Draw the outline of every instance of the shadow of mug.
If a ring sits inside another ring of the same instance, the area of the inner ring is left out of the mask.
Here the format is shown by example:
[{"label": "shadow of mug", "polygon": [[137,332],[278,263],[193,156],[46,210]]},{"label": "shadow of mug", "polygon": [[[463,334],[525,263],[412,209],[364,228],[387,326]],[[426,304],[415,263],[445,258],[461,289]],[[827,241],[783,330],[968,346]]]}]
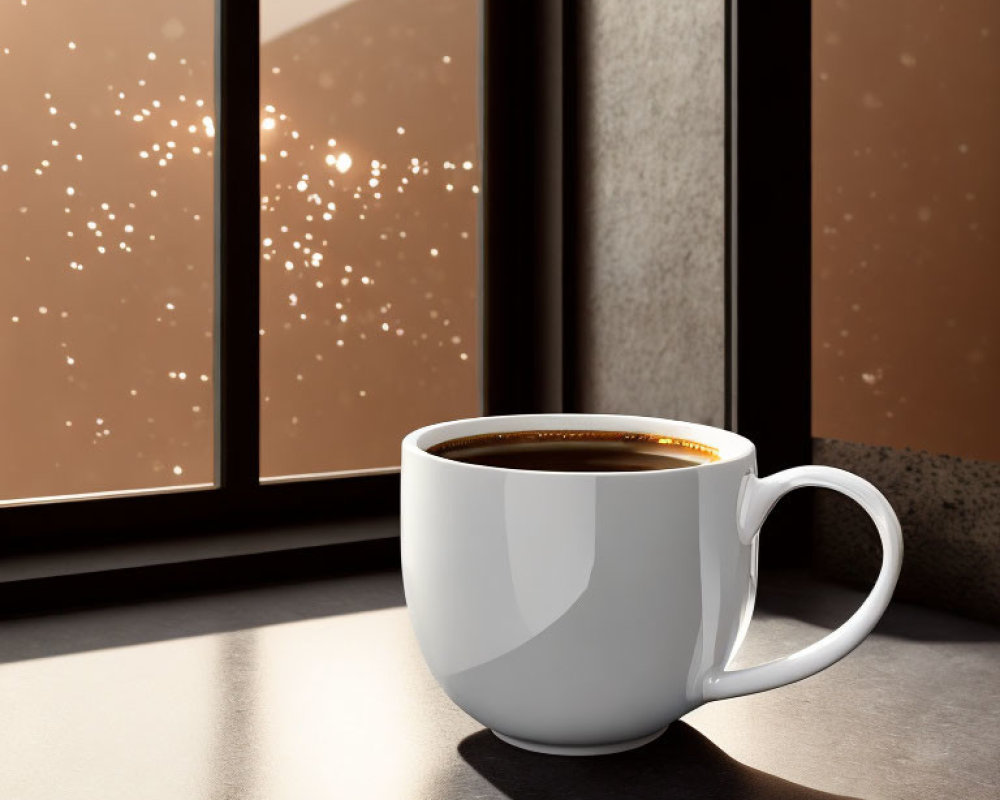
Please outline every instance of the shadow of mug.
[{"label": "shadow of mug", "polygon": [[469,736],[459,744],[458,752],[470,766],[512,800],[534,800],[538,798],[573,798],[577,800],[644,800],[688,797],[757,800],[852,800],[846,796],[832,794],[796,784],[742,764],[729,756],[699,732],[682,721],[676,721],[658,739],[640,748],[611,755],[584,758],[544,755],[509,746],[487,730]]}]

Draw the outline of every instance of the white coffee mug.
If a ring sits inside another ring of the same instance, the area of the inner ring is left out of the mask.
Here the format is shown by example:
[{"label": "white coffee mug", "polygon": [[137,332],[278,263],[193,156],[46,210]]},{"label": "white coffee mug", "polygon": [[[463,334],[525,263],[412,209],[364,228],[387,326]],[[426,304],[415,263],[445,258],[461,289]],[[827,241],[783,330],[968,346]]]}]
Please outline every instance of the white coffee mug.
[{"label": "white coffee mug", "polygon": [[[735,433],[703,425],[638,416],[543,414],[462,419],[412,431],[402,442],[402,564],[406,599],[418,643],[433,675],[456,704],[507,742],[542,753],[591,755],[624,751],[654,740],[672,722],[705,702],[771,689],[810,676],[843,658],[867,636],[888,604],[900,570],[903,543],[897,518],[884,496],[868,482],[848,472],[823,466],[799,466],[761,479],[756,476],[755,445]],[[785,658],[746,669],[726,670],[748,627],[756,591],[757,533],[778,498],[803,485],[834,489],[857,501],[875,521],[883,551],[882,569],[869,596],[849,620],[818,642]],[[503,468],[461,462],[426,452],[431,447],[459,437],[530,430],[630,431],[697,443],[718,451],[718,460],[690,467],[636,472],[560,472]]]}]

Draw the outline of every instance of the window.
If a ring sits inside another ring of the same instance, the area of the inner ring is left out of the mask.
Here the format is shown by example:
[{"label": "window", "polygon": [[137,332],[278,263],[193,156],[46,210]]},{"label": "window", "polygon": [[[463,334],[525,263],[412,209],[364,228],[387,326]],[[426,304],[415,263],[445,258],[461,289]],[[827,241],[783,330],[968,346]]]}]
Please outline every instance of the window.
[{"label": "window", "polygon": [[478,125],[479,7],[472,0],[327,0],[293,8],[278,0],[263,0],[261,7],[261,475],[271,480],[297,475],[397,467],[400,440],[407,431],[436,420],[480,415],[478,296],[479,209],[482,183]]},{"label": "window", "polygon": [[[217,9],[199,2],[186,17],[172,3],[166,16],[132,10],[149,30],[125,48],[105,44],[103,54],[132,52],[134,92],[124,91],[120,131],[141,137],[111,146],[100,178],[115,187],[144,176],[148,202],[175,199],[170,225],[142,230],[158,264],[181,265],[193,289],[165,276],[163,292],[136,284],[148,319],[177,335],[187,329],[198,356],[173,339],[177,365],[156,359],[148,385],[125,387],[125,398],[167,403],[200,437],[187,436],[184,455],[164,457],[155,481],[135,479],[139,495],[99,497],[68,503],[50,495],[123,489],[100,480],[46,486],[43,478],[5,496],[30,499],[0,508],[5,549],[41,549],[99,541],[170,536],[246,526],[394,512],[399,499],[393,452],[402,432],[426,421],[469,413],[529,410],[557,401],[543,379],[558,374],[560,215],[553,201],[561,189],[558,119],[561,27],[559,4],[525,4],[523,9],[472,0],[427,0],[419,21],[416,4],[378,0],[318,4],[300,19],[280,4],[263,5],[261,24],[251,4],[220,0]],[[372,93],[389,70],[405,75],[404,54],[413,54],[417,76],[399,90],[412,93],[423,72],[456,95],[476,96],[487,124],[453,120],[452,99],[431,108],[446,118],[394,117],[399,107],[379,111]],[[105,239],[137,247],[113,232],[138,236],[140,227],[97,190],[88,190],[80,230],[70,238],[111,254]],[[110,354],[120,342],[148,361],[153,351],[137,337],[120,330],[108,332],[94,349],[115,392],[123,370]],[[466,37],[444,51],[407,42],[411,31],[461,21]],[[122,431],[94,408],[78,424],[60,408],[54,416],[107,445]],[[327,443],[357,433],[380,446],[356,463],[332,455]],[[68,57],[86,54],[84,36],[69,35],[70,15],[52,19],[52,46]],[[332,61],[323,37],[339,37],[340,51],[363,52],[374,73]],[[383,376],[394,371],[427,380],[424,406]],[[51,349],[67,351],[58,379],[87,363],[59,338]],[[90,277],[93,261],[67,255],[66,278]],[[108,5],[114,24],[96,16],[87,23],[109,37],[126,28]],[[391,258],[408,265],[400,294],[392,296]],[[168,81],[192,79],[192,70],[216,92],[192,92]],[[202,181],[188,203],[178,187],[186,169]],[[334,121],[328,95],[335,90],[351,107]],[[352,27],[365,19],[390,23],[367,37]],[[368,401],[384,402],[370,424],[355,414]],[[134,446],[122,437],[125,470],[135,478]],[[54,135],[54,148],[87,161],[87,154]],[[457,264],[464,264],[464,284],[443,292]],[[469,282],[468,261],[485,252],[485,267]],[[195,39],[204,45],[196,64],[181,52]],[[447,375],[421,350],[447,353]],[[346,371],[346,403],[330,387]],[[114,317],[101,305],[97,321],[113,329]],[[66,182],[64,197],[84,199],[75,183]],[[341,350],[362,355],[353,362],[336,362]],[[444,210],[429,223],[425,201]],[[320,234],[322,222],[337,230],[340,239]],[[35,12],[30,2],[5,14]],[[348,426],[332,411],[346,407]],[[329,474],[356,470],[362,474],[331,478]],[[180,114],[187,102],[201,114]],[[80,71],[65,67],[67,81]],[[422,219],[405,225],[406,213]],[[387,147],[403,142],[396,156]]]},{"label": "window", "polygon": [[[734,1],[731,102],[733,132],[731,306],[733,425],[759,444],[762,474],[809,460],[854,471],[880,487],[900,516],[908,550],[895,596],[989,619],[997,618],[997,601],[980,575],[996,565],[996,425],[989,425],[998,373],[995,367],[996,318],[988,312],[995,282],[996,242],[988,221],[996,216],[996,161],[986,143],[996,140],[996,49],[988,43],[997,18],[996,4],[900,2],[869,4],[822,0],[774,9]],[[879,558],[867,527],[870,523],[840,498],[819,492],[778,507],[777,542],[764,554],[773,561],[812,562],[829,576],[863,583],[876,573]]]},{"label": "window", "polygon": [[0,152],[0,321],[0,443],[0,500],[210,484],[213,480],[213,293],[214,9],[204,2],[159,3],[159,8],[116,0],[95,5],[65,2],[6,3],[0,11],[0,92],[5,100]]},{"label": "window", "polygon": [[996,3],[885,2],[873,7],[816,1],[813,10],[813,365],[813,435],[819,438],[930,451],[983,461],[1000,461],[1000,427],[994,423],[1000,380],[996,349],[1000,328],[995,310],[1000,291],[1000,243],[993,232],[1000,213],[1000,169],[993,148],[1000,135],[1000,59],[989,38],[1000,22]]},{"label": "window", "polygon": [[[902,522],[908,548],[897,595],[990,620],[1000,619],[1000,599],[982,577],[999,567],[1000,430],[995,422],[1000,373],[997,356],[1000,245],[995,225],[1000,216],[1000,164],[994,150],[1000,131],[1000,55],[992,38],[1000,22],[1000,6],[990,1],[944,2],[889,0],[874,5],[813,0],[813,133],[812,430],[814,459],[868,476],[893,501]],[[815,553],[829,575],[855,580],[873,574],[876,559],[864,524],[823,494],[815,502]]]}]

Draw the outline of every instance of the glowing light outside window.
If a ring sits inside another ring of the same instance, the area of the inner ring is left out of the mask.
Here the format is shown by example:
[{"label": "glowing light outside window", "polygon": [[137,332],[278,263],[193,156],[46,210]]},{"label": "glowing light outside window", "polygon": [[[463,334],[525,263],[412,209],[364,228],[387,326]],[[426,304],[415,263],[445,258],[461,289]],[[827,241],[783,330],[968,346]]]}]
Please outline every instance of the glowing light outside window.
[{"label": "glowing light outside window", "polygon": [[[3,4],[0,16],[0,259],[0,504],[92,493],[124,493],[213,484],[214,109],[214,3],[197,0],[106,1],[99,6],[65,1]],[[289,6],[266,0],[262,6],[261,171],[261,452],[263,477],[395,467],[402,433],[423,423],[480,413],[478,314],[479,135],[477,107],[479,3],[474,0],[320,0]]]},{"label": "glowing light outside window", "polygon": [[911,0],[859,3],[813,2],[813,433],[816,437],[919,450],[984,461],[1000,461],[1000,426],[996,422],[1000,382],[1000,269],[1000,238],[996,235],[1000,213],[1000,52],[994,38],[1000,30],[1000,4],[987,0],[943,4]]},{"label": "glowing light outside window", "polygon": [[0,502],[97,492],[113,492],[208,484],[213,482],[213,229],[214,3],[194,0],[104,1],[98,4],[50,0],[46,2],[8,2],[0,6],[0,351]]},{"label": "glowing light outside window", "polygon": [[[0,503],[92,493],[117,493],[213,484],[213,286],[214,3],[195,0],[85,4],[63,2],[7,3],[0,12],[0,287]],[[261,454],[263,477],[387,468],[398,464],[398,440],[408,429],[436,420],[479,413],[478,265],[480,168],[478,145],[479,3],[474,0],[320,0],[292,5],[265,0],[262,7],[261,168]]]},{"label": "glowing light outside window", "polygon": [[478,223],[481,179],[478,141],[479,3],[474,0],[323,0],[292,5],[275,0],[264,0],[261,9],[261,474],[264,479],[332,472],[390,468],[399,464],[399,440],[409,430],[438,420],[480,414],[478,311]]}]

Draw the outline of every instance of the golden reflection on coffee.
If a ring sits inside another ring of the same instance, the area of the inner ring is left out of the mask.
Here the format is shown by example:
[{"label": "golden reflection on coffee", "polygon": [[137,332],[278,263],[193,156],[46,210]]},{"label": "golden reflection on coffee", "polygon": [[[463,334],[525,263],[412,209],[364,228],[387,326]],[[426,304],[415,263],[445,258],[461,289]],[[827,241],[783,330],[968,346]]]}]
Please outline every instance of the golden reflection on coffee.
[{"label": "golden reflection on coffee", "polygon": [[465,463],[513,469],[567,472],[632,472],[693,467],[719,460],[718,449],[690,440],[656,434],[621,431],[575,430],[532,430],[483,434],[456,438],[428,448],[430,454]]}]

